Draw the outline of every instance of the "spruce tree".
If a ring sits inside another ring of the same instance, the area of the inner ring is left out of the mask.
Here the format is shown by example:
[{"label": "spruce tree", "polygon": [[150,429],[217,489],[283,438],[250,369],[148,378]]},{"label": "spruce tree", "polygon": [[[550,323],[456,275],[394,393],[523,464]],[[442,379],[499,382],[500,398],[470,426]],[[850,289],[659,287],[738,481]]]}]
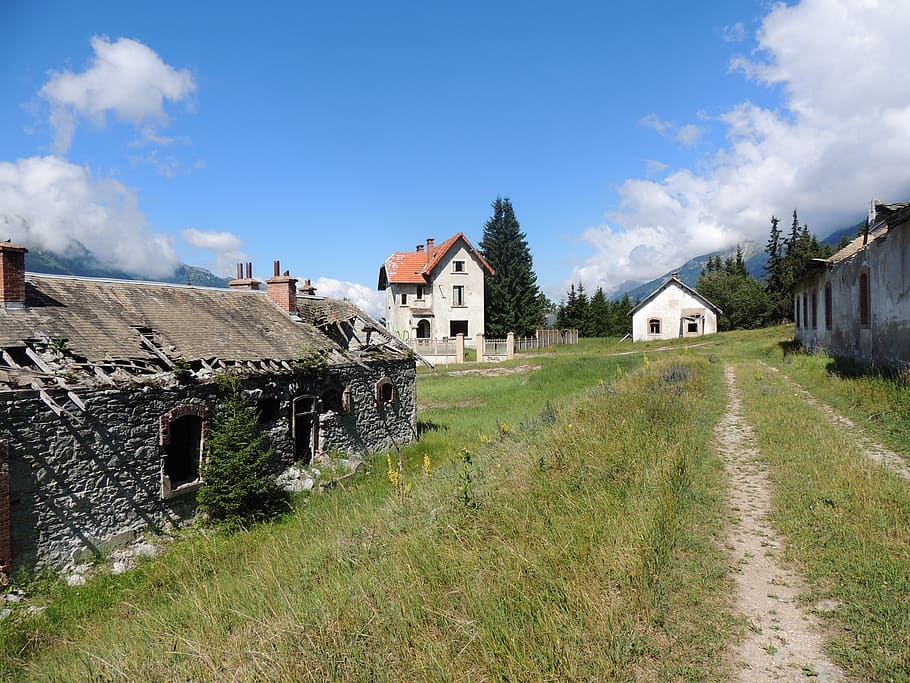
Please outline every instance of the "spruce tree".
[{"label": "spruce tree", "polygon": [[214,425],[207,441],[206,456],[201,472],[204,483],[197,496],[199,507],[212,521],[230,528],[236,528],[271,517],[286,508],[286,496],[271,477],[270,462],[273,451],[266,444],[265,435],[259,430],[257,413],[250,408],[242,397],[239,378],[221,375],[217,381],[223,403],[215,416]]},{"label": "spruce tree", "polygon": [[485,333],[493,337],[503,337],[510,331],[519,336],[530,336],[544,322],[543,300],[540,293],[529,247],[508,198],[498,197],[492,204],[493,215],[485,224],[480,248],[484,257],[496,272],[495,276],[486,278],[485,285],[486,292]]}]

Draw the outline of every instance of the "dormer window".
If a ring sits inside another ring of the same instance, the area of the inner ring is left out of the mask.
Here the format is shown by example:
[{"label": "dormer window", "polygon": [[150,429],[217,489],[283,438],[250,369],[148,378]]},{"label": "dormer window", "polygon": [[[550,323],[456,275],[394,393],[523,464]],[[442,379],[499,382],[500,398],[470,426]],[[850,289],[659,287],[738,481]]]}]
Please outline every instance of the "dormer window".
[{"label": "dormer window", "polygon": [[466,272],[465,261],[463,260],[453,260],[453,273],[462,273]]}]

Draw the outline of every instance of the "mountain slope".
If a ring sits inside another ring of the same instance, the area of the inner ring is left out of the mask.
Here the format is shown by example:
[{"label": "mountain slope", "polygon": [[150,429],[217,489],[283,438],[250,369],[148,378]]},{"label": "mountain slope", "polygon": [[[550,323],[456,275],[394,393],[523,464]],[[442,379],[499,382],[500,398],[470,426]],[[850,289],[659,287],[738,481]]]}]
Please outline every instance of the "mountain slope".
[{"label": "mountain slope", "polygon": [[[127,272],[100,261],[94,253],[79,242],[74,242],[65,254],[58,254],[27,245],[29,250],[26,254],[25,267],[28,272],[132,280],[148,279]],[[226,287],[229,279],[217,276],[206,269],[181,263],[170,277],[160,278],[161,282],[217,287]]]}]

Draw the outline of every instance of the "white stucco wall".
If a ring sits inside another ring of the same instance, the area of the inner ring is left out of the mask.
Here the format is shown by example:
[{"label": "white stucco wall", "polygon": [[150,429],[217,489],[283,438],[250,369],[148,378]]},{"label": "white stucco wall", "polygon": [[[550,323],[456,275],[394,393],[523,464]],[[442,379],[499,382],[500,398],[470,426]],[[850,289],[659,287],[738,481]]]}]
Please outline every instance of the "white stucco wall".
[{"label": "white stucco wall", "polygon": [[[910,234],[910,223],[890,229],[885,236],[874,240],[849,257],[804,277],[795,290],[794,313],[798,305],[800,314],[795,331],[795,338],[810,349],[822,349],[833,355],[852,358],[860,362],[891,366],[910,362]],[[868,273],[869,286],[870,321],[867,326],[860,323],[860,304],[859,281],[862,272]],[[826,325],[825,284],[831,284],[831,326]],[[813,320],[812,299],[814,293],[817,303]]]},{"label": "white stucco wall", "polygon": [[[700,336],[704,334],[712,334],[717,332],[717,318],[715,312],[703,302],[675,284],[671,284],[633,314],[633,341],[672,339],[684,336]],[[703,316],[699,323],[697,332],[688,332],[687,322],[682,319],[683,315],[691,315],[696,312]],[[661,323],[660,334],[650,333],[650,324],[651,319],[659,319]]]},{"label": "white stucco wall", "polygon": [[[484,332],[484,269],[480,262],[460,239],[447,253],[431,274],[432,282],[424,287],[424,299],[417,300],[417,284],[390,284],[386,290],[387,327],[403,339],[416,337],[418,321],[426,318],[430,323],[430,338],[438,339],[451,336],[450,322],[455,321],[466,321],[468,325],[466,339],[473,339],[475,335]],[[464,306],[453,306],[453,288],[457,285],[464,286]],[[454,272],[454,261],[464,261],[465,272]],[[401,305],[401,293],[407,293],[407,304]],[[433,315],[422,315],[423,311]]]}]

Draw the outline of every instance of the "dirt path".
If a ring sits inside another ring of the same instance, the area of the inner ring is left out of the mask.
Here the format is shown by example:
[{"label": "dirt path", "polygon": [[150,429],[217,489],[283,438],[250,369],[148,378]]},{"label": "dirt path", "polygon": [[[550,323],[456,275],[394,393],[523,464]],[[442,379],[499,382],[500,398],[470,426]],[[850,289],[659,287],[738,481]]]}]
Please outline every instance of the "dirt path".
[{"label": "dirt path", "polygon": [[728,547],[733,554],[736,568],[737,608],[748,620],[749,629],[736,655],[739,681],[751,683],[761,681],[844,681],[846,676],[834,665],[823,651],[824,640],[814,619],[798,607],[796,599],[802,588],[800,576],[780,566],[777,557],[782,542],[767,520],[770,504],[770,487],[764,462],[755,446],[752,430],[743,415],[741,400],[732,367],[726,366],[725,371],[730,405],[715,429],[715,437],[730,480],[730,506],[738,516],[728,538]]},{"label": "dirt path", "polygon": [[[865,437],[862,431],[853,420],[837,412],[833,408],[817,399],[800,385],[791,378],[781,373],[789,384],[804,398],[807,403],[819,409],[831,423],[849,430],[864,455],[877,463],[881,464],[905,479],[910,480],[910,470],[905,459],[893,451]],[[778,368],[763,363],[770,371],[779,372]]]}]

